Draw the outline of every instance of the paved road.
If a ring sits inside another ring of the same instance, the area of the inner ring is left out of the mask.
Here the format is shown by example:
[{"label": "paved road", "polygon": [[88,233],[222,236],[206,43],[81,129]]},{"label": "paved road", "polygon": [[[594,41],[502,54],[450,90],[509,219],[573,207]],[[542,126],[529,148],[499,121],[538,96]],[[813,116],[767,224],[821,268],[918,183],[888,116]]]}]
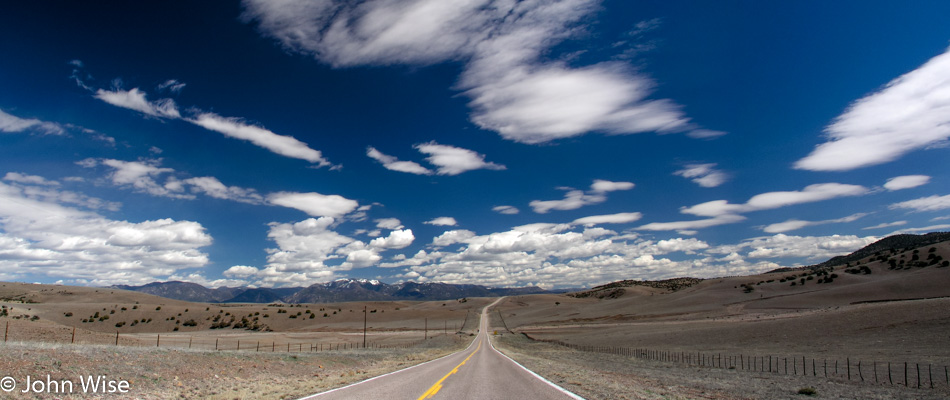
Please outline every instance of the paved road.
[{"label": "paved road", "polygon": [[581,399],[575,395],[544,380],[498,352],[490,343],[487,310],[501,299],[482,309],[479,333],[468,348],[440,359],[342,388],[310,396],[303,399],[323,400],[338,399],[515,399],[520,400],[545,399]]}]

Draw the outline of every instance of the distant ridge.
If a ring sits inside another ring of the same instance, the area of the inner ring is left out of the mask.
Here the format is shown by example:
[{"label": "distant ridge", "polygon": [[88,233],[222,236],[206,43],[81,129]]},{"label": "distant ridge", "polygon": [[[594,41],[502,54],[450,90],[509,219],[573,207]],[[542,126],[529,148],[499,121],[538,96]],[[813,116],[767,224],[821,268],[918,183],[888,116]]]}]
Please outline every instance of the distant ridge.
[{"label": "distant ridge", "polygon": [[359,301],[378,301],[411,300],[423,301],[456,299],[468,297],[489,297],[545,293],[549,292],[537,287],[515,288],[489,288],[482,285],[408,282],[396,284],[387,284],[376,280],[358,279],[341,279],[335,281],[315,284],[308,287],[276,288],[253,288],[243,287],[210,289],[195,283],[174,281],[166,282],[155,282],[140,286],[117,285],[112,288],[135,291],[178,300],[213,303],[270,303],[281,302],[294,304],[301,303],[321,303]]},{"label": "distant ridge", "polygon": [[933,232],[921,235],[907,234],[900,234],[886,237],[868,245],[854,252],[847,255],[834,257],[824,262],[813,265],[795,268],[780,268],[768,272],[786,272],[805,269],[816,269],[837,266],[855,262],[868,257],[882,251],[893,249],[897,250],[917,248],[950,240],[950,232]]}]

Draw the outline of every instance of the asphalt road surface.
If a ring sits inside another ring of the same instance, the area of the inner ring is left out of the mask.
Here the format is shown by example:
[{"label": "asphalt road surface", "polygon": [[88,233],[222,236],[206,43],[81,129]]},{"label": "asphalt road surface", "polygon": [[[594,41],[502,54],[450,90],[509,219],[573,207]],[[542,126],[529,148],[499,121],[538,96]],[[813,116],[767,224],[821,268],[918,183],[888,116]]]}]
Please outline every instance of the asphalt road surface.
[{"label": "asphalt road surface", "polygon": [[361,399],[373,400],[382,399],[513,399],[521,400],[544,399],[579,399],[581,398],[545,380],[498,352],[490,343],[487,310],[499,301],[496,301],[482,310],[479,332],[472,344],[466,349],[442,358],[345,387],[306,397],[300,400]]}]

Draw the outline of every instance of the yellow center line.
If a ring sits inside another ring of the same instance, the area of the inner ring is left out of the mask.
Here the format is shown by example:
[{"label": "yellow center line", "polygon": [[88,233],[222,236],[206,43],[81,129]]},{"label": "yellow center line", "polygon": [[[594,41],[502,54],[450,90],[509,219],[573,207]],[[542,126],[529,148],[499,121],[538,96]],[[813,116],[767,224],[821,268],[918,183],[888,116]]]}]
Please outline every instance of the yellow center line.
[{"label": "yellow center line", "polygon": [[442,383],[450,376],[456,373],[460,367],[466,363],[472,356],[480,350],[481,344],[480,340],[475,352],[474,350],[467,358],[448,373],[427,390],[418,400],[428,399],[435,395],[442,387]]}]

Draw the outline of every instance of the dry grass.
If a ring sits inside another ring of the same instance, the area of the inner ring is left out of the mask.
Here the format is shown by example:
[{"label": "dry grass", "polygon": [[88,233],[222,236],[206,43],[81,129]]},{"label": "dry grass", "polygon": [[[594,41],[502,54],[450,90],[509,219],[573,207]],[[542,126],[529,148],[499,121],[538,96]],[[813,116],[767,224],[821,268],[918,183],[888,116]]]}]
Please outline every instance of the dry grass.
[{"label": "dry grass", "polygon": [[[128,380],[131,388],[128,398],[155,399],[281,399],[294,398],[342,386],[436,358],[463,348],[467,343],[441,337],[413,349],[368,349],[346,350],[318,353],[268,353],[171,349],[94,345],[67,345],[36,343],[14,343],[0,344],[0,371],[22,383],[27,376],[44,378],[48,375],[55,380],[67,379],[75,382],[76,392],[71,396],[38,395],[34,398],[87,398],[79,393],[79,375],[106,375],[113,379]],[[30,398],[18,392],[0,393],[0,397]]]},{"label": "dry grass", "polygon": [[497,348],[530,369],[559,385],[587,399],[800,399],[799,389],[806,387],[814,388],[819,398],[902,399],[947,399],[950,393],[946,387],[934,390],[880,385],[835,379],[784,375],[691,366],[662,362],[649,361],[609,354],[580,352],[549,344],[531,341],[516,334],[496,337],[494,341]]}]

